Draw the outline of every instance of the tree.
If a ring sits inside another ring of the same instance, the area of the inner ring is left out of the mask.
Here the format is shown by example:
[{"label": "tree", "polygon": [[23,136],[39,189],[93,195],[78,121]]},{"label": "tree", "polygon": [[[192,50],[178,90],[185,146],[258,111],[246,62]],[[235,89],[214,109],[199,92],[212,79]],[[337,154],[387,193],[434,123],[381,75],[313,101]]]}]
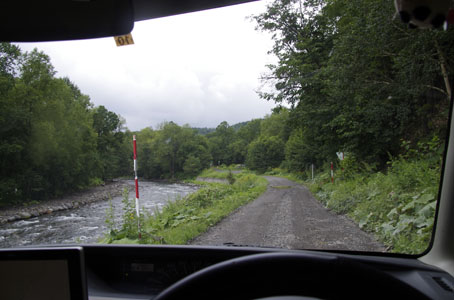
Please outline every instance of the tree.
[{"label": "tree", "polygon": [[189,155],[185,161],[183,167],[184,173],[188,175],[189,176],[193,177],[200,173],[201,169],[202,171],[200,159],[192,155]]},{"label": "tree", "polygon": [[210,150],[213,160],[213,165],[224,164],[229,165],[233,163],[233,159],[232,154],[229,150],[229,145],[234,141],[235,135],[235,131],[226,121],[222,121],[217,127],[215,131],[207,135],[209,139],[210,143]]},{"label": "tree", "polygon": [[281,138],[284,142],[288,139],[291,129],[289,126],[289,110],[285,108],[280,108],[282,109],[275,110],[272,114],[265,117],[260,124],[260,134],[264,136],[270,136],[268,137],[275,136]]},{"label": "tree", "polygon": [[173,122],[167,122],[160,125],[159,129],[155,131],[149,128],[145,129],[138,133],[138,138],[141,140],[138,154],[140,162],[139,167],[139,175],[146,178],[157,179],[167,178],[172,179],[192,177],[196,175],[203,169],[208,167],[212,158],[210,154],[207,139],[203,136],[198,135],[196,130],[192,129],[187,126],[182,127]]},{"label": "tree", "polygon": [[252,170],[255,170],[262,173],[271,168],[274,168],[279,166],[284,158],[284,142],[279,137],[275,136],[270,137],[262,136],[255,140],[249,145],[248,150],[246,162],[246,166]]},{"label": "tree", "polygon": [[429,138],[433,133],[444,134],[449,103],[447,99],[451,93],[452,69],[454,30],[438,31],[408,30],[398,21],[391,21],[395,9],[390,1],[353,0],[304,1],[304,8],[298,0],[272,1],[265,13],[255,17],[258,29],[271,32],[275,42],[271,51],[277,58],[277,63],[269,66],[269,73],[263,79],[274,87],[270,92],[262,92],[261,96],[267,100],[272,100],[279,104],[287,102],[290,106],[288,125],[293,129],[300,130],[306,149],[313,148],[314,152],[303,155],[311,161],[325,162],[334,159],[336,151],[348,151],[360,160],[371,162],[378,162],[377,166],[384,166],[389,154],[394,155],[400,153],[400,139],[420,140]]},{"label": "tree", "polygon": [[24,169],[24,164],[22,159],[26,143],[24,134],[26,127],[26,113],[24,109],[11,95],[14,89],[16,73],[21,53],[19,47],[6,43],[0,43],[0,202],[10,201],[13,202],[19,200],[22,196],[21,186],[22,180],[20,174],[16,171]]},{"label": "tree", "polygon": [[125,135],[121,130],[121,120],[119,116],[113,112],[109,111],[103,106],[98,106],[93,111],[93,127],[97,134],[97,147],[100,165],[100,175],[103,180],[110,179],[120,175],[119,167],[122,161],[128,158],[122,156],[120,151]]},{"label": "tree", "polygon": [[253,119],[245,124],[245,125],[239,128],[237,134],[238,139],[239,139],[243,141],[247,144],[251,143],[251,142],[259,136],[261,132],[261,125],[262,119]]},{"label": "tree", "polygon": [[295,129],[292,133],[290,137],[285,145],[285,165],[287,169],[293,172],[302,172],[311,164],[316,162],[313,159],[313,154],[317,150],[310,147],[310,143],[307,142],[304,136],[304,131],[300,129]]}]

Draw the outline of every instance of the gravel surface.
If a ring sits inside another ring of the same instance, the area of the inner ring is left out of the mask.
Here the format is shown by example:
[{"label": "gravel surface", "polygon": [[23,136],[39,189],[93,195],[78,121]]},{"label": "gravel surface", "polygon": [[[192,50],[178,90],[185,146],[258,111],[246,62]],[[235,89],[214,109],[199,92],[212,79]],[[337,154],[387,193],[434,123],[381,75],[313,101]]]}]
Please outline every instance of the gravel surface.
[{"label": "gravel surface", "polygon": [[330,211],[314,198],[306,187],[283,178],[264,176],[270,182],[267,191],[254,201],[240,208],[203,234],[193,240],[190,244],[197,245],[223,245],[227,244],[274,247],[293,249],[321,249],[340,250],[384,252],[386,248],[372,236],[361,230],[355,223],[345,216],[336,214]]}]

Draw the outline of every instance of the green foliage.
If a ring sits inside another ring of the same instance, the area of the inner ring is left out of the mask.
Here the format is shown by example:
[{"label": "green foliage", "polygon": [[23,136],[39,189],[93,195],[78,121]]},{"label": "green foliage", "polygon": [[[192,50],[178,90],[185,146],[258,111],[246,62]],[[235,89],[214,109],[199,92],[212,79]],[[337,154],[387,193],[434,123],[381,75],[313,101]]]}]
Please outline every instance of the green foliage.
[{"label": "green foliage", "polygon": [[212,168],[203,170],[198,176],[198,177],[205,178],[212,178],[223,179],[227,179],[228,173],[226,172],[220,172],[217,166],[216,168]]},{"label": "green foliage", "polygon": [[295,129],[290,136],[285,146],[285,160],[284,164],[285,168],[294,173],[301,172],[308,169],[313,162],[313,154],[312,154],[315,149],[312,149],[305,139],[303,130],[299,129]]},{"label": "green foliage", "polygon": [[[93,127],[97,135],[97,149],[99,160],[99,173],[103,180],[116,178],[117,177],[128,173],[129,168],[124,166],[122,162],[127,160],[129,165],[132,146],[132,138],[127,139],[127,145],[125,144],[127,135],[122,130],[122,126],[121,117],[115,113],[107,110],[104,106],[99,106],[93,110]],[[125,149],[125,145],[130,151]]]},{"label": "green foliage", "polygon": [[196,131],[186,126],[180,126],[172,122],[162,123],[158,130],[153,130],[150,128],[146,128],[137,133],[139,176],[149,179],[182,179],[195,177],[200,172],[204,169],[209,167],[211,159],[208,142],[206,137],[197,134]]},{"label": "green foliage", "polygon": [[[270,72],[262,78],[272,85],[271,92],[261,92],[262,99],[275,101],[278,105],[287,102],[290,106],[287,124],[293,130],[286,147],[286,157],[285,166],[292,171],[302,171],[310,162],[320,166],[325,162],[335,160],[335,151],[349,152],[357,160],[383,169],[390,154],[396,156],[401,153],[400,143],[401,139],[414,141],[412,145],[435,134],[444,136],[447,128],[450,88],[445,83],[451,81],[452,68],[454,56],[454,28],[444,31],[412,31],[403,27],[400,21],[391,20],[395,10],[392,1],[358,0],[341,0],[281,1],[277,0],[269,3],[267,11],[254,17],[258,29],[272,34],[274,45],[270,51],[277,59],[276,63],[268,66]],[[448,76],[442,72],[443,68],[450,70]]]},{"label": "green foliage", "polygon": [[232,170],[236,170],[235,174],[236,173],[247,172],[241,165],[240,167],[233,165],[229,166],[222,167],[224,166],[222,166],[218,167],[218,166],[203,170],[198,176],[198,177],[203,178],[211,178],[224,179],[228,180],[229,176],[235,178],[234,174],[233,174]]},{"label": "green foliage", "polygon": [[216,166],[238,164],[244,164],[246,158],[248,145],[260,135],[261,119],[255,119],[248,122],[239,123],[231,126],[225,121],[220,123],[215,130],[207,135],[209,147],[212,158],[212,164]]},{"label": "green foliage", "polygon": [[284,142],[279,137],[273,136],[269,137],[265,136],[261,136],[256,140],[255,140],[250,144],[248,148],[248,152],[246,161],[246,165],[249,169],[257,171],[263,173],[269,169],[277,167],[280,165],[284,157]]},{"label": "green foliage", "polygon": [[339,167],[341,168],[342,172],[342,176],[344,179],[348,179],[353,178],[359,173],[363,170],[364,170],[366,165],[360,163],[354,155],[350,153],[344,153],[344,159],[339,162]]},{"label": "green foliage", "polygon": [[[431,152],[421,155],[419,151],[417,157],[410,159],[402,156],[392,160],[386,173],[366,171],[355,173],[351,172],[344,180],[336,180],[335,184],[328,183],[326,174],[319,175],[314,183],[308,183],[313,194],[327,207],[338,213],[347,214],[358,223],[360,227],[377,235],[394,252],[417,254],[425,250],[428,245],[432,233],[440,172],[439,166],[432,164],[433,153],[438,153],[438,148],[432,148]],[[425,149],[429,149],[432,142],[419,144]],[[409,152],[415,154],[414,150]]]},{"label": "green foliage", "polygon": [[285,142],[288,139],[290,131],[291,130],[288,123],[289,121],[289,113],[288,109],[282,108],[278,110],[275,110],[272,114],[267,116],[261,121],[260,126],[260,132],[261,136],[273,137],[277,137],[281,139]]},{"label": "green foliage", "polygon": [[227,179],[230,185],[233,185],[235,182],[236,181],[230,169],[227,176]]},{"label": "green foliage", "polygon": [[197,133],[201,135],[205,135],[210,133],[216,130],[214,129],[216,128],[208,128],[204,127],[204,128],[193,127],[191,128],[197,132]]},{"label": "green foliage", "polygon": [[106,210],[106,214],[105,221],[108,231],[108,232],[110,236],[114,236],[116,235],[118,231],[116,222],[115,221],[115,211],[114,207],[112,203],[112,199],[110,198],[108,199],[109,206]]},{"label": "green foliage", "polygon": [[103,182],[100,178],[91,178],[89,182],[89,186],[99,186],[104,184],[104,180]]},{"label": "green foliage", "polygon": [[213,160],[213,164],[216,165],[226,164],[228,165],[234,162],[232,156],[232,154],[229,150],[229,146],[234,139],[235,131],[225,120],[217,126],[216,130],[207,136],[209,139],[210,150]]},{"label": "green foliage", "polygon": [[139,218],[136,214],[135,200],[129,198],[129,192],[126,188],[123,192],[122,209],[123,210],[122,217],[120,224],[115,223],[115,214],[114,209],[110,200],[109,201],[109,207],[106,211],[106,215],[105,222],[107,226],[108,230],[106,237],[105,242],[111,243],[115,240],[131,239],[129,240],[139,239],[139,235],[142,235],[142,228],[138,226],[140,223],[141,227],[145,219],[141,210]]},{"label": "green foliage", "polygon": [[194,156],[190,155],[185,161],[183,167],[183,171],[187,174],[192,177],[196,176],[201,170],[202,167],[201,166],[200,159]]},{"label": "green foliage", "polygon": [[16,46],[6,43],[0,43],[0,202],[2,206],[50,198],[91,186],[100,184],[104,179],[109,179],[127,173],[131,168],[124,165],[129,153],[123,150],[125,135],[121,130],[121,118],[112,112],[107,111],[104,107],[94,108],[88,96],[84,95],[68,78],[58,78],[48,56],[36,49],[30,52],[24,53]]},{"label": "green foliage", "polygon": [[[238,174],[234,174],[235,179],[235,183],[231,185],[212,183],[205,183],[203,187],[196,192],[192,194],[169,203],[160,211],[155,211],[153,215],[144,218],[142,232],[142,239],[138,240],[134,235],[134,222],[127,218],[128,214],[123,217],[121,228],[127,228],[131,227],[133,233],[129,235],[123,233],[128,230],[113,233],[108,233],[104,242],[115,243],[127,243],[168,244],[185,244],[189,241],[209,228],[240,206],[245,204],[255,199],[266,190],[267,183],[265,179],[249,173],[242,173]],[[123,206],[128,208],[124,211],[132,211],[131,205],[125,202]]]}]

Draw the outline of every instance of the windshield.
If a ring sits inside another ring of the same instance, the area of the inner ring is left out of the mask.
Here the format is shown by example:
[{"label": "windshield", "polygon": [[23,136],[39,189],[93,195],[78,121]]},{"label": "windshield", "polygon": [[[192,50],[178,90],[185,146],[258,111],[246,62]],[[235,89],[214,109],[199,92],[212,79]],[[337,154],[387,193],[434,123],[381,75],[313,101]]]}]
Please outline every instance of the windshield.
[{"label": "windshield", "polygon": [[419,254],[429,246],[433,228],[451,97],[452,62],[454,55],[453,29],[410,29],[396,15],[396,9],[391,1],[295,1],[264,1],[135,23],[131,36],[63,42],[0,44],[0,158],[0,247],[89,243],[223,245],[406,253]]}]

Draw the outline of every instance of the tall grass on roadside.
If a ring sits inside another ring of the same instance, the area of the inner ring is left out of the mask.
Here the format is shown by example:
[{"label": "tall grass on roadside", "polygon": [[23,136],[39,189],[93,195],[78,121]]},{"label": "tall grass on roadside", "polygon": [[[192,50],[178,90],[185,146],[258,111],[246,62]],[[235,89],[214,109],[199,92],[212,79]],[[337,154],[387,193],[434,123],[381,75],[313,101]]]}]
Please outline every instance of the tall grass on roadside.
[{"label": "tall grass on roadside", "polygon": [[224,169],[220,169],[217,167],[215,168],[213,167],[209,169],[206,169],[200,174],[196,177],[204,178],[208,178],[225,179],[230,181],[229,178],[233,178],[231,174],[233,174],[232,170],[234,170],[238,173],[242,172],[246,172],[243,168],[243,170],[225,167]]},{"label": "tall grass on roadside", "polygon": [[[137,226],[129,226],[130,223],[137,224],[137,220],[134,220],[135,216],[127,213],[123,216],[122,224],[115,226],[110,225],[110,228],[122,228],[119,230],[107,233],[106,238],[101,242],[114,243],[133,243],[156,244],[185,244],[189,241],[205,231],[210,227],[214,225],[237,208],[255,199],[266,190],[267,180],[250,173],[241,173],[233,175],[236,181],[232,184],[210,183],[203,183],[204,186],[196,192],[187,196],[168,203],[161,211],[155,211],[153,215],[149,214],[143,217],[141,231],[142,239],[138,240],[138,231]],[[133,206],[129,205],[127,210],[130,211]]]},{"label": "tall grass on roadside", "polygon": [[375,234],[388,246],[392,252],[415,254],[421,253],[428,247],[432,232],[440,175],[441,154],[438,150],[441,146],[436,147],[437,139],[431,143],[420,143],[415,151],[410,149],[406,153],[390,161],[388,169],[384,172],[352,172],[343,179],[336,180],[335,184],[329,183],[328,174],[322,174],[317,177],[314,183],[308,182],[307,184],[314,195],[328,208],[338,213],[346,214],[358,223],[359,227]]}]

